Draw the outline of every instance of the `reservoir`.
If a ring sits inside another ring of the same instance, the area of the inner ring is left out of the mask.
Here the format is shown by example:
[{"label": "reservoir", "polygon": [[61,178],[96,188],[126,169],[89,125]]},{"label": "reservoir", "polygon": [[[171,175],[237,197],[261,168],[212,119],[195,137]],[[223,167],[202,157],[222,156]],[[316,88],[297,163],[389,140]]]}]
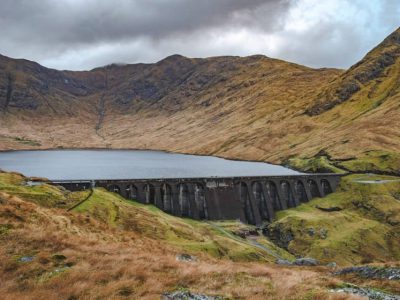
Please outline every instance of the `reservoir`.
[{"label": "reservoir", "polygon": [[14,171],[22,173],[27,176],[45,177],[51,180],[124,179],[183,178],[210,177],[234,177],[257,176],[302,175],[302,173],[280,166],[259,162],[237,161],[208,156],[178,154],[159,151],[139,150],[45,150],[41,151],[20,151],[0,152],[0,169],[7,171]]}]

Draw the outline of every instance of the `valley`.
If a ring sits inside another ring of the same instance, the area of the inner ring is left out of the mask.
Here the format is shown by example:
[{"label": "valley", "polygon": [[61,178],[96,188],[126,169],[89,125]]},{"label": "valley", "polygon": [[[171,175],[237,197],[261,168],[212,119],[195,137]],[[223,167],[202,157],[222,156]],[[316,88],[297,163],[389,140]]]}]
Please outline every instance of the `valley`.
[{"label": "valley", "polygon": [[235,159],[254,160],[288,165],[301,170],[319,170],[380,173],[390,175],[399,175],[400,166],[399,97],[399,70],[400,28],[348,70],[315,69],[259,55],[244,57],[218,57],[198,59],[174,55],[154,64],[112,65],[80,72],[50,70],[30,61],[12,59],[2,56],[0,60],[0,146],[1,150],[22,149],[76,148],[151,149],[184,153],[212,155]]},{"label": "valley", "polygon": [[[400,289],[400,27],[347,70],[331,68],[313,68],[261,55],[191,58],[179,55],[171,55],[155,63],[112,64],[85,71],[54,70],[25,59],[16,59],[0,55],[0,150],[5,162],[24,165],[19,174],[16,169],[0,170],[0,293],[4,299],[160,299],[359,299],[363,295],[375,299],[398,299]],[[202,217],[194,218],[187,199],[206,199],[199,186],[215,186],[211,212],[222,217],[220,202],[230,209],[233,203],[227,191],[238,193],[234,218],[206,218],[208,205],[203,203]],[[115,156],[101,163],[87,159],[85,163],[66,161],[70,173],[64,171],[50,153],[68,156],[72,153],[116,153],[122,158],[122,149],[137,150],[149,158],[122,159],[117,165]],[[34,164],[44,167],[44,158],[49,159],[46,166],[57,176],[73,180],[82,175],[88,181],[74,191],[46,180],[46,176],[35,172]],[[172,206],[159,205],[161,196],[186,208],[185,213],[167,214]],[[262,215],[262,198],[267,204],[267,198],[280,200],[267,217]],[[49,152],[32,151],[30,162],[14,156],[13,150],[58,150]],[[233,159],[229,163],[240,167],[226,169],[227,175],[216,172],[221,158]],[[185,183],[191,165],[202,181]],[[187,157],[161,170],[160,161],[169,162],[173,156]],[[181,154],[214,156],[195,162],[194,157]],[[272,169],[282,171],[287,178],[275,178]],[[132,180],[145,177],[155,179],[151,184]],[[305,172],[303,183],[299,184],[298,171]],[[251,181],[257,170],[264,178]],[[244,172],[241,179],[234,179],[237,170]],[[273,180],[278,188],[267,187]],[[97,167],[108,171],[104,177]],[[221,197],[214,196],[222,190],[226,193]],[[134,194],[133,184],[141,185]],[[216,175],[229,179],[217,181]],[[141,166],[134,161],[147,162]]]}]

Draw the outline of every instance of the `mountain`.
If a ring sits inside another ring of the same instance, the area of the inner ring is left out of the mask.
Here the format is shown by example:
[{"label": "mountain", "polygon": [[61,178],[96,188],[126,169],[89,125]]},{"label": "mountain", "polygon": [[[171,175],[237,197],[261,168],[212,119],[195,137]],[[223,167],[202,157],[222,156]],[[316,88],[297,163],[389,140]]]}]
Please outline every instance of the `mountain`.
[{"label": "mountain", "polygon": [[110,65],[88,71],[77,72],[52,70],[30,61],[0,57],[0,149],[79,148],[93,147],[113,148],[156,149],[187,153],[208,154],[238,159],[258,160],[290,165],[298,169],[314,171],[358,171],[400,174],[399,77],[400,28],[398,29],[347,71],[326,68],[315,69],[259,55],[244,57],[216,57],[201,59],[173,55],[153,64]]},{"label": "mountain", "polygon": [[378,106],[389,97],[398,92],[400,85],[400,78],[398,60],[400,56],[400,28],[390,35],[379,45],[371,51],[359,62],[342,74],[319,95],[320,100],[307,110],[310,115],[317,115],[332,108],[341,103],[356,97],[361,98],[367,98],[371,102],[379,100]]}]

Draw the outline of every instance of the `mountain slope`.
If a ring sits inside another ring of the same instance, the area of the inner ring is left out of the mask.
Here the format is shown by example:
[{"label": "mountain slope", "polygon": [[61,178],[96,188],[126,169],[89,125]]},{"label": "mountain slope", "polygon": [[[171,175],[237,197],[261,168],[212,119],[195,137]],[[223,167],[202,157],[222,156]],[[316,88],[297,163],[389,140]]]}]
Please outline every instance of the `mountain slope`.
[{"label": "mountain slope", "polygon": [[330,145],[326,144],[324,149],[332,156],[346,160],[337,162],[336,165],[351,170],[385,172],[399,174],[400,166],[400,47],[400,29],[398,29],[371,51],[359,62],[338,77],[326,87],[322,91],[318,96],[316,101],[307,109],[307,113],[315,120],[326,124],[321,124],[321,132],[331,141]]},{"label": "mountain slope", "polygon": [[399,66],[397,61],[400,56],[400,28],[390,35],[380,44],[372,50],[359,62],[342,74],[319,95],[320,100],[307,110],[310,115],[317,115],[332,108],[337,105],[354,97],[361,98],[366,98],[374,105],[380,105],[389,97],[397,93],[400,86],[400,73]]},{"label": "mountain slope", "polygon": [[[30,187],[25,185],[26,178],[16,174],[0,173],[0,277],[1,281],[0,290],[3,299],[159,299],[163,293],[177,290],[212,295],[220,295],[227,299],[298,299],[299,295],[317,295],[329,297],[329,287],[338,286],[341,281],[326,274],[326,270],[313,270],[299,267],[295,269],[265,263],[272,258],[265,251],[249,246],[240,238],[232,239],[215,230],[207,223],[183,219],[167,215],[153,207],[127,201],[114,194],[100,190],[95,190],[95,196],[71,212],[54,208],[54,203],[73,202],[62,198],[63,193],[70,196],[67,191],[46,185]],[[183,253],[188,260],[177,259]],[[46,204],[46,208],[35,203]],[[85,195],[78,195],[75,201]],[[189,255],[196,255],[195,260]]]},{"label": "mountain slope", "polygon": [[[87,299],[98,298],[159,299],[161,294],[176,290],[193,292],[210,295],[220,295],[228,299],[359,299],[348,295],[332,294],[331,289],[345,286],[341,277],[332,276],[332,269],[323,266],[313,267],[276,265],[272,263],[279,257],[293,260],[294,256],[274,245],[264,236],[260,235],[245,239],[234,233],[243,230],[255,232],[255,228],[235,221],[215,222],[201,222],[167,215],[153,206],[140,204],[101,189],[79,192],[69,192],[62,188],[44,184],[31,186],[27,184],[28,179],[19,174],[0,172],[0,281],[0,292],[3,299]],[[331,194],[328,198],[315,199],[296,208],[280,212],[277,220],[268,226],[271,238],[297,256],[312,255],[324,263],[336,261],[341,266],[362,262],[380,262],[380,267],[398,266],[399,250],[400,204],[398,200],[399,178],[364,176],[360,178],[354,175],[346,177],[339,192]],[[347,281],[397,294],[400,290],[400,282],[396,280],[379,279],[369,280],[358,276],[346,277]],[[355,180],[387,179],[386,183],[366,184]],[[338,205],[341,211],[322,211],[314,206],[327,208]]]},{"label": "mountain slope", "polygon": [[356,64],[347,71],[331,69],[314,69],[258,55],[247,57],[218,57],[203,59],[193,59],[175,55],[154,64],[112,65],[85,72],[75,72],[50,70],[31,62],[0,57],[0,102],[2,109],[0,120],[0,149],[99,147],[147,149],[156,149],[188,153],[217,155],[231,158],[255,160],[289,164],[300,169],[315,170],[333,170],[368,171],[396,174],[400,173],[399,78],[400,63],[399,54],[400,29],[398,29]]}]

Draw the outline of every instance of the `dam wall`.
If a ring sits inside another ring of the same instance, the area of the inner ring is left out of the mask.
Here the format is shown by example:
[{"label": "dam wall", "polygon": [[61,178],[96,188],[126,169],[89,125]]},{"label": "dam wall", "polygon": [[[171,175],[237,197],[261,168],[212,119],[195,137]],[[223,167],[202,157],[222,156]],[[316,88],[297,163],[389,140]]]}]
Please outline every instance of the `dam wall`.
[{"label": "dam wall", "polygon": [[109,191],[114,192],[129,200],[133,200],[146,204],[152,204],[164,211],[176,216],[197,219],[216,220],[237,219],[250,224],[258,225],[265,221],[272,221],[277,211],[295,207],[316,197],[323,197],[335,191],[339,183],[341,175],[335,174],[302,174],[289,176],[220,177],[200,178],[165,178],[157,179],[79,180],[53,181],[53,184],[62,186],[69,190],[74,191],[89,189],[95,187],[103,187]]}]

